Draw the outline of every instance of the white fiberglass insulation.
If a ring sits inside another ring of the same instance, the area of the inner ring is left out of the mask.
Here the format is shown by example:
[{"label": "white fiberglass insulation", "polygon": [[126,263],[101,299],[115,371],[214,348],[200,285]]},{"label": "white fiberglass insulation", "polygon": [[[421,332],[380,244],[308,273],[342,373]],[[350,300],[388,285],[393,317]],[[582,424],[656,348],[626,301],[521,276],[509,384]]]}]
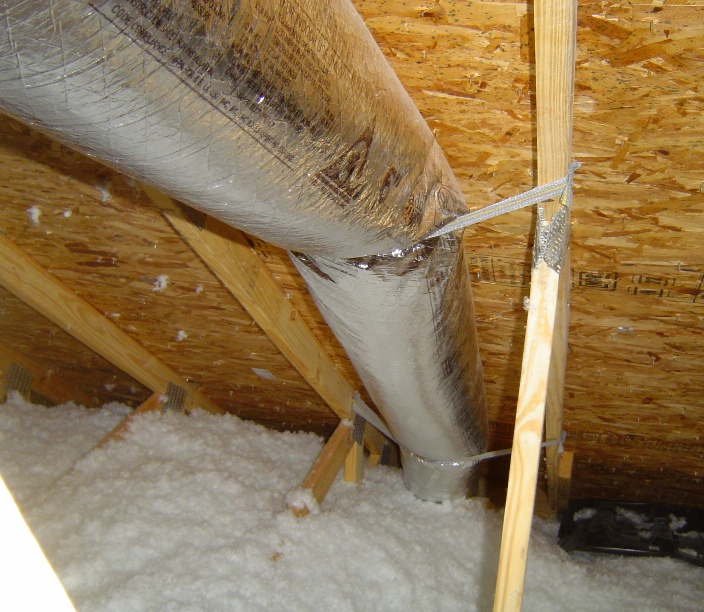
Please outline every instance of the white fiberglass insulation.
[{"label": "white fiberglass insulation", "polygon": [[[383,467],[368,470],[361,486],[336,481],[319,513],[297,520],[285,507],[285,497],[301,483],[323,442],[312,434],[281,434],[228,416],[151,414],[136,419],[127,439],[91,451],[92,446],[124,417],[127,409],[115,404],[93,411],[70,405],[47,409],[14,399],[0,406],[0,470],[78,610],[491,610],[501,528],[501,515],[486,508],[481,500],[457,500],[436,504],[419,501],[404,487],[400,471]],[[638,559],[609,556],[569,556],[555,544],[556,524],[536,520],[529,557],[523,610],[547,611],[586,610],[701,610],[704,599],[704,570],[673,559]]]}]

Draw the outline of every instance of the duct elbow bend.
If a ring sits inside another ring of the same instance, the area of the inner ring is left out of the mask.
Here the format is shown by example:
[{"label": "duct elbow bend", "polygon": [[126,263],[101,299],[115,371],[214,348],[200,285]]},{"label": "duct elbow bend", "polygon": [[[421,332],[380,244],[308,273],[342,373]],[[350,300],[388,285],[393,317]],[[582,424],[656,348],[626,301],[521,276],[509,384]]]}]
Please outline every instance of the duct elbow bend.
[{"label": "duct elbow bend", "polygon": [[402,253],[352,259],[330,259],[314,256],[294,256],[294,261],[325,319],[345,349],[370,394],[402,448],[405,484],[419,498],[436,501],[465,496],[469,492],[476,470],[473,462],[463,459],[485,451],[487,426],[486,404],[470,283],[460,234],[453,234],[415,245]]}]

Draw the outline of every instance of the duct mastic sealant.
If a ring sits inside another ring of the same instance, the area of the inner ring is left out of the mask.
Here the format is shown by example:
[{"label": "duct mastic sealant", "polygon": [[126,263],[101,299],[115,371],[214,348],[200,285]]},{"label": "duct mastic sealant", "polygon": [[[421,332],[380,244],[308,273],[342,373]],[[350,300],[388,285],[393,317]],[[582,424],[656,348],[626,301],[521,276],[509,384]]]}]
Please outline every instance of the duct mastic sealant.
[{"label": "duct mastic sealant", "polygon": [[403,447],[407,484],[421,498],[442,499],[463,493],[468,467],[457,464],[457,458],[484,450],[486,413],[469,284],[457,236],[421,243],[431,229],[466,211],[461,192],[433,136],[349,1],[201,0],[50,0],[44,3],[6,0],[0,7],[0,108],[50,135],[235,226],[304,256],[295,258],[317,301]]}]

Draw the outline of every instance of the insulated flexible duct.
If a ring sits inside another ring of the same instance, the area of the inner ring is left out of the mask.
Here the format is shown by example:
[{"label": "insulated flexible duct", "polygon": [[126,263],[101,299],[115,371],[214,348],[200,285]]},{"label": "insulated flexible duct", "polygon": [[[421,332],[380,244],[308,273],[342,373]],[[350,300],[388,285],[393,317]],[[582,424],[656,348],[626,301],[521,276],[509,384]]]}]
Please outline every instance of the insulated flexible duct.
[{"label": "insulated flexible duct", "polygon": [[[457,236],[419,244],[431,229],[465,211],[462,195],[437,143],[349,2],[308,0],[93,0],[10,1],[0,2],[0,107],[50,135],[235,226],[285,248],[307,254],[297,261],[319,304],[403,446],[408,485],[421,497],[439,499],[459,494],[468,473],[456,459],[484,450],[485,406],[467,274]],[[451,473],[437,482],[426,473]],[[377,330],[393,330],[381,343]]]}]

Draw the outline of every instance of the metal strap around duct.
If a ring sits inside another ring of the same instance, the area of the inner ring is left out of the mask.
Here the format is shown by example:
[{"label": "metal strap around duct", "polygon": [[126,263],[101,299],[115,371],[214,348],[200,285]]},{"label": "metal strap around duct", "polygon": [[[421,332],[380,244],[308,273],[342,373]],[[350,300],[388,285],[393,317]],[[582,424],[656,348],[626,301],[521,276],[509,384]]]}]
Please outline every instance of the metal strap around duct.
[{"label": "metal strap around duct", "polygon": [[505,199],[501,201],[460,216],[427,235],[425,239],[433,238],[474,225],[525,207],[541,203],[556,197],[560,197],[562,203],[568,210],[571,206],[572,200],[572,189],[574,172],[582,165],[578,162],[573,162],[570,166],[566,176],[555,181]]},{"label": "metal strap around duct", "polygon": [[[393,436],[384,422],[361,398],[357,392],[353,399],[352,407],[355,414],[355,424],[358,417],[365,420],[374,426],[389,439],[402,446]],[[451,461],[446,461],[430,459],[426,457],[419,457],[427,462],[435,464],[453,464],[460,465],[470,463],[478,463],[484,460],[511,454],[512,449],[500,449],[502,450],[489,451],[479,454],[458,459]],[[559,452],[562,453],[565,439],[567,434],[563,430],[559,439],[543,442],[541,446],[545,448],[556,445],[559,445]],[[411,454],[419,456],[409,450]]]}]

